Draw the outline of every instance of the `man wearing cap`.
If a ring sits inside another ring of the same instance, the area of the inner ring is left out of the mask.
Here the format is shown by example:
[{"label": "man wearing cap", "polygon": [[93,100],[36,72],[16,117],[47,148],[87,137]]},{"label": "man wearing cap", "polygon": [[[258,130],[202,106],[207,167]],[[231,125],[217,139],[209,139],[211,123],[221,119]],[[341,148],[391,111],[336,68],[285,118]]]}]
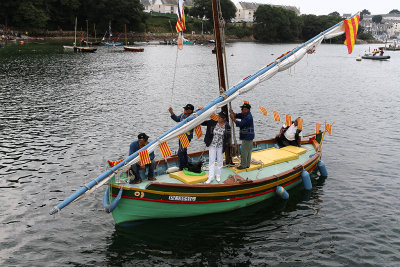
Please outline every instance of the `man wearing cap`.
[{"label": "man wearing cap", "polygon": [[[172,107],[169,107],[169,111],[173,120],[177,122],[180,122],[184,120],[193,113],[195,107],[191,104],[187,104],[187,105],[182,108],[184,108],[184,112],[178,116],[174,114]],[[182,148],[181,142],[179,140],[178,158],[179,156],[179,169],[182,170],[188,167],[188,161],[187,148]],[[187,139],[188,137],[189,143],[192,139],[193,137],[193,129],[186,133]]]},{"label": "man wearing cap", "polygon": [[[151,152],[149,156],[150,156],[151,163],[146,165],[142,166],[138,163],[131,165],[130,169],[136,178],[134,180],[130,180],[129,184],[137,184],[142,182],[141,174],[142,172],[144,177],[145,175],[145,169],[148,168],[148,180],[153,181],[157,179],[154,176],[154,172],[155,164],[154,159],[155,157],[154,152]],[[148,140],[149,136],[148,136],[144,133],[140,133],[138,136],[138,140],[131,143],[130,146],[129,155],[131,155],[148,144]]]},{"label": "man wearing cap", "polygon": [[250,113],[251,105],[245,102],[241,107],[241,113],[234,113],[233,110],[230,110],[230,115],[231,119],[235,122],[236,126],[240,128],[240,140],[242,141],[241,150],[241,165],[236,169],[244,169],[250,167],[251,159],[251,154],[253,146],[253,140],[255,136],[254,131],[254,126],[252,114]]}]

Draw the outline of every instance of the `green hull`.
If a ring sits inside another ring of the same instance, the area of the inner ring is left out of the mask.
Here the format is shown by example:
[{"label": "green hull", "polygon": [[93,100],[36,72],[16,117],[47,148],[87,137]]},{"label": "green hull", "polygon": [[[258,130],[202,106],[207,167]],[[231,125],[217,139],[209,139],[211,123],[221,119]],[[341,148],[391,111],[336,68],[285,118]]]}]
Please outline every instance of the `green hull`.
[{"label": "green hull", "polygon": [[[122,224],[130,222],[155,219],[187,217],[203,215],[215,213],[228,212],[242,208],[276,197],[278,197],[274,190],[272,192],[256,197],[233,201],[214,203],[192,204],[169,203],[165,203],[146,201],[131,199],[121,199],[116,209],[112,213],[112,215],[116,224]],[[284,188],[288,190],[302,184],[301,179]]]}]

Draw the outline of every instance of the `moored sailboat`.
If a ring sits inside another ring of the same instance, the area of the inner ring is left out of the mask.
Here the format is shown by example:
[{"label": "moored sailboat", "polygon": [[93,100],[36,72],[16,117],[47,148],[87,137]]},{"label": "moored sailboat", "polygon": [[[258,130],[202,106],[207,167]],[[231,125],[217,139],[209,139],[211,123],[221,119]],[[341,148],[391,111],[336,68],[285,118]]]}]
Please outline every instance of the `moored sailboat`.
[{"label": "moored sailboat", "polygon": [[[315,170],[319,167],[322,174],[327,175],[322,158],[322,144],[325,132],[316,131],[310,139],[301,142],[301,147],[290,147],[278,148],[275,139],[254,141],[252,157],[254,161],[249,168],[239,169],[229,164],[231,159],[231,155],[225,155],[226,164],[222,171],[220,183],[214,181],[209,184],[203,184],[207,179],[207,174],[196,176],[189,175],[182,171],[170,172],[171,168],[177,166],[178,159],[177,155],[168,156],[156,162],[157,167],[155,174],[157,181],[147,181],[136,184],[128,184],[129,178],[125,172],[117,173],[124,168],[142,161],[139,152],[146,151],[150,153],[158,147],[163,147],[168,141],[173,140],[207,120],[221,108],[227,109],[227,105],[240,95],[250,91],[258,84],[289,68],[295,64],[307,54],[312,54],[323,40],[332,38],[344,33],[343,25],[346,21],[342,21],[303,44],[286,53],[229,89],[209,103],[202,109],[187,118],[139,150],[115,165],[92,181],[88,183],[51,210],[49,214],[54,214],[75,200],[83,197],[103,185],[107,184],[107,188],[104,198],[104,205],[107,212],[111,212],[116,224],[121,224],[137,221],[153,219],[193,216],[229,211],[245,207],[278,196],[286,196],[285,192],[303,184],[305,188],[309,188],[309,173]],[[216,37],[216,45],[219,70],[219,88],[225,89],[225,79],[223,75],[222,49],[220,37]],[[207,159],[209,151],[201,151],[188,155],[194,160]],[[216,15],[216,0],[213,0],[213,10]],[[358,24],[359,15],[350,18],[350,20],[356,19]],[[214,25],[216,33],[220,25]],[[216,24],[218,19],[213,19]]]}]

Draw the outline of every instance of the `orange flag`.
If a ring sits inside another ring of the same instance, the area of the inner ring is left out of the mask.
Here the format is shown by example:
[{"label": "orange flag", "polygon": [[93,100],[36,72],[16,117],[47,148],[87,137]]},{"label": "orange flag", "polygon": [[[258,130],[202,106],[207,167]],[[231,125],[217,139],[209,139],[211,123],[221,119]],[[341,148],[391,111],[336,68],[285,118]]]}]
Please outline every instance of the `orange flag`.
[{"label": "orange flag", "polygon": [[214,113],[209,117],[213,120],[216,121],[218,121],[218,115]]},{"label": "orange flag", "polygon": [[118,164],[124,160],[125,159],[120,159],[122,160],[114,161],[109,161],[108,159],[109,166],[112,167]]},{"label": "orange flag", "polygon": [[182,145],[182,148],[186,148],[190,146],[190,143],[187,137],[186,133],[185,133],[183,134],[182,134],[178,136],[180,141]]},{"label": "orange flag", "polygon": [[292,125],[292,122],[291,115],[286,115],[285,125],[287,126],[287,127]]},{"label": "orange flag", "polygon": [[200,125],[199,125],[194,128],[194,129],[196,136],[198,139],[203,135],[202,130]]},{"label": "orange flag", "polygon": [[263,115],[267,116],[268,114],[266,108],[262,106],[259,106],[259,108]]},{"label": "orange flag", "polygon": [[330,124],[326,124],[325,126],[325,130],[328,131],[329,134],[332,135],[332,125]]},{"label": "orange flag", "polygon": [[344,24],[346,37],[344,44],[347,45],[349,55],[350,54],[351,54],[353,50],[355,42],[357,35],[358,28],[360,17],[360,13],[357,14],[357,15],[350,19],[348,19],[344,20]]},{"label": "orange flag", "polygon": [[280,121],[280,117],[277,111],[272,111],[273,115],[275,121]]},{"label": "orange flag", "polygon": [[316,123],[316,133],[317,135],[320,131],[320,128],[321,124],[320,123]]},{"label": "orange flag", "polygon": [[172,153],[167,143],[168,142],[164,142],[164,143],[159,144],[159,148],[163,158],[164,158],[168,157],[172,155]]},{"label": "orange flag", "polygon": [[249,104],[249,101],[243,101],[243,104]]},{"label": "orange flag", "polygon": [[139,152],[140,165],[143,166],[151,163],[151,162],[148,151],[147,149]]},{"label": "orange flag", "polygon": [[300,130],[302,130],[303,126],[303,119],[302,118],[298,118],[297,120],[298,122],[298,126],[296,127]]}]

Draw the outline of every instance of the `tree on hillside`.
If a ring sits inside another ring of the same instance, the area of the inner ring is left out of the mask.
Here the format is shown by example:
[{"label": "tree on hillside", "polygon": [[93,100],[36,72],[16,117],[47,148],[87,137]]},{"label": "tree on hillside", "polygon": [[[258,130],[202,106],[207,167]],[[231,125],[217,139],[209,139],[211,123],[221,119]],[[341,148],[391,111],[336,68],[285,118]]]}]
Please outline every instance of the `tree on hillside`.
[{"label": "tree on hillside", "polygon": [[328,14],[328,16],[340,16],[340,14],[336,11],[333,12]]},{"label": "tree on hillside", "polygon": [[[194,0],[194,6],[190,11],[190,15],[195,16],[199,18],[201,18],[205,17],[211,21],[213,20],[211,0]],[[221,0],[220,3],[221,7],[222,15],[225,21],[231,21],[236,15],[236,7],[232,1],[230,0]]]},{"label": "tree on hillside", "polygon": [[370,15],[371,14],[367,9],[363,9],[361,12],[362,15]]},{"label": "tree on hillside", "polygon": [[398,9],[394,9],[390,11],[389,14],[400,14],[400,11]]},{"label": "tree on hillside", "polygon": [[342,19],[341,17],[329,16],[304,15],[303,15],[299,17],[301,18],[303,24],[301,36],[303,40],[307,40],[315,36],[325,30],[331,27],[341,21]]},{"label": "tree on hillside", "polygon": [[279,41],[294,41],[298,39],[301,29],[301,21],[297,15],[293,11],[281,8],[268,5],[260,5],[257,9],[254,15],[256,24],[254,26],[254,35],[256,39],[264,41],[270,41],[274,42]]},{"label": "tree on hillside", "polygon": [[379,24],[377,23],[381,23],[382,19],[382,16],[380,15],[376,15],[372,17],[372,20],[373,22]]}]

